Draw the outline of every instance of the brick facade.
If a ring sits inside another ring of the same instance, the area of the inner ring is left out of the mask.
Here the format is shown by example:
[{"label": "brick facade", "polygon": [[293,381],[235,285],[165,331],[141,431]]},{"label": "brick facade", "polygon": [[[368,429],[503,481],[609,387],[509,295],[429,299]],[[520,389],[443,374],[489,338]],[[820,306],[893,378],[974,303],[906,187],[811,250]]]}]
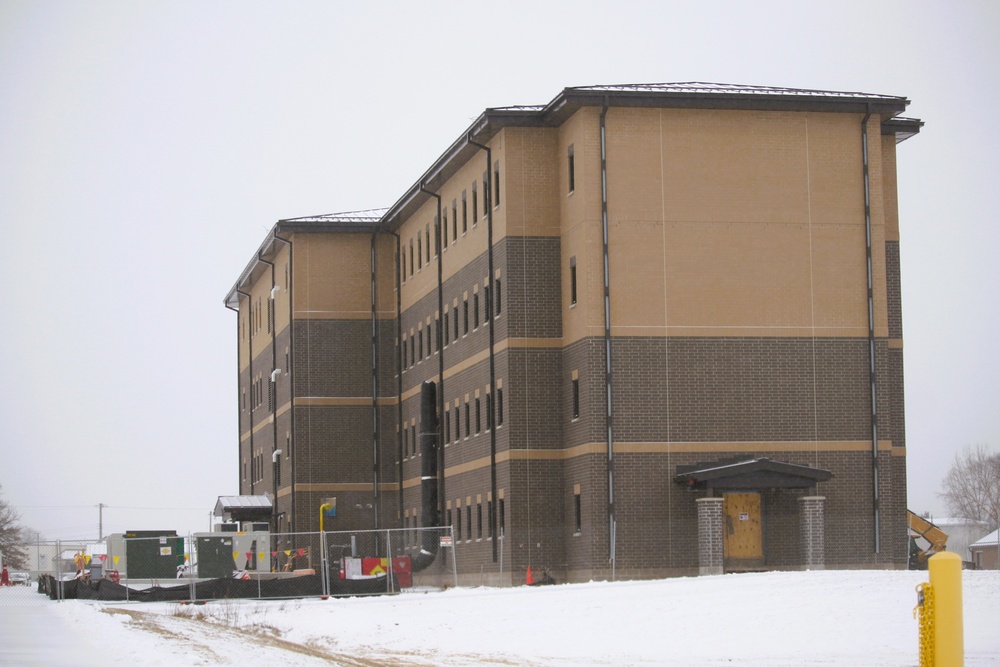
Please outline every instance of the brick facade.
[{"label": "brick facade", "polygon": [[[338,496],[338,527],[401,526],[415,526],[420,513],[419,386],[428,379],[438,384],[441,448],[439,490],[441,517],[456,528],[455,556],[461,580],[520,582],[528,566],[563,580],[638,578],[722,571],[722,498],[676,484],[678,466],[737,457],[761,457],[833,472],[833,478],[806,488],[759,487],[763,567],[905,567],[905,453],[898,208],[895,198],[896,132],[916,132],[920,122],[892,120],[907,104],[902,98],[832,94],[682,96],[639,91],[626,102],[607,90],[608,109],[568,88],[556,110],[490,110],[480,125],[489,154],[469,142],[456,142],[422,181],[385,213],[277,223],[290,245],[267,241],[261,252],[275,268],[252,262],[228,301],[240,311],[240,492],[259,493],[274,488],[272,450],[295,453],[280,469],[277,511],[307,530],[323,497]],[[869,354],[862,130],[884,139],[869,143],[874,360]],[[277,378],[274,403],[244,409],[243,397],[285,364],[293,368]],[[878,438],[874,451],[869,369],[875,365]],[[264,327],[262,305],[280,286]],[[608,159],[600,161],[602,122]],[[610,326],[610,362],[606,355],[605,324]]]}]

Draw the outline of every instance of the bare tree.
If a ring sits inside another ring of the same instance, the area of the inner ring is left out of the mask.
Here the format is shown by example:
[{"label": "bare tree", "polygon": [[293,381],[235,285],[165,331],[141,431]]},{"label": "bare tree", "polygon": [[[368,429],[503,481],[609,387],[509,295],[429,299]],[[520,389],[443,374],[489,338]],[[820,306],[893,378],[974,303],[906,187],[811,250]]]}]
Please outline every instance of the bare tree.
[{"label": "bare tree", "polygon": [[19,524],[20,517],[16,510],[0,496],[0,551],[3,555],[3,561],[15,569],[21,569],[25,567],[27,558],[22,532],[22,528]]},{"label": "bare tree", "polygon": [[967,446],[964,451],[956,455],[954,462],[943,481],[943,492],[938,494],[945,499],[950,511],[958,517],[973,520],[987,524],[994,531],[1000,524],[1000,453],[992,453],[983,443],[972,446]]}]

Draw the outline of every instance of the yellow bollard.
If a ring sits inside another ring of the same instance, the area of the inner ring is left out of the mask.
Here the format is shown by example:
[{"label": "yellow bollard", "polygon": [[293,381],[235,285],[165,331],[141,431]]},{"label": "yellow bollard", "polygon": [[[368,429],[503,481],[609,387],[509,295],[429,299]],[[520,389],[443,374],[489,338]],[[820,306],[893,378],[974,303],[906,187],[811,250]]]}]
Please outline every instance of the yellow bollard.
[{"label": "yellow bollard", "polygon": [[962,560],[957,554],[949,552],[941,552],[929,558],[928,565],[930,581],[934,596],[934,667],[961,667],[964,663],[963,619],[962,587],[961,582]]}]

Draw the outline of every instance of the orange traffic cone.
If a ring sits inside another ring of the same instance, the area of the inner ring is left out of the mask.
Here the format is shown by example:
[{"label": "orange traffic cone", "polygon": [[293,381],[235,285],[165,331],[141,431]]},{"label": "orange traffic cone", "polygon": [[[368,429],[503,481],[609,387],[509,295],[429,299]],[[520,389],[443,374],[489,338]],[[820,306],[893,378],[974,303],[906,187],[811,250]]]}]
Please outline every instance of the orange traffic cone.
[{"label": "orange traffic cone", "polygon": [[533,585],[533,579],[530,564],[527,568],[526,581],[526,585]]}]

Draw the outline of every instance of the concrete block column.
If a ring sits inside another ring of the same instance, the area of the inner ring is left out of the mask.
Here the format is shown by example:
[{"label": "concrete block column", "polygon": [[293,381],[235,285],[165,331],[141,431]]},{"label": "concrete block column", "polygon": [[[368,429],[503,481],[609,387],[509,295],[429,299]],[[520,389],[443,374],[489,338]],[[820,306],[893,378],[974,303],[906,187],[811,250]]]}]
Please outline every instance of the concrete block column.
[{"label": "concrete block column", "polygon": [[825,497],[816,496],[799,497],[802,544],[802,562],[804,569],[813,570],[820,570],[825,569],[824,510]]},{"label": "concrete block column", "polygon": [[723,573],[723,499],[719,497],[707,497],[696,500],[698,514],[699,575],[714,575]]}]

